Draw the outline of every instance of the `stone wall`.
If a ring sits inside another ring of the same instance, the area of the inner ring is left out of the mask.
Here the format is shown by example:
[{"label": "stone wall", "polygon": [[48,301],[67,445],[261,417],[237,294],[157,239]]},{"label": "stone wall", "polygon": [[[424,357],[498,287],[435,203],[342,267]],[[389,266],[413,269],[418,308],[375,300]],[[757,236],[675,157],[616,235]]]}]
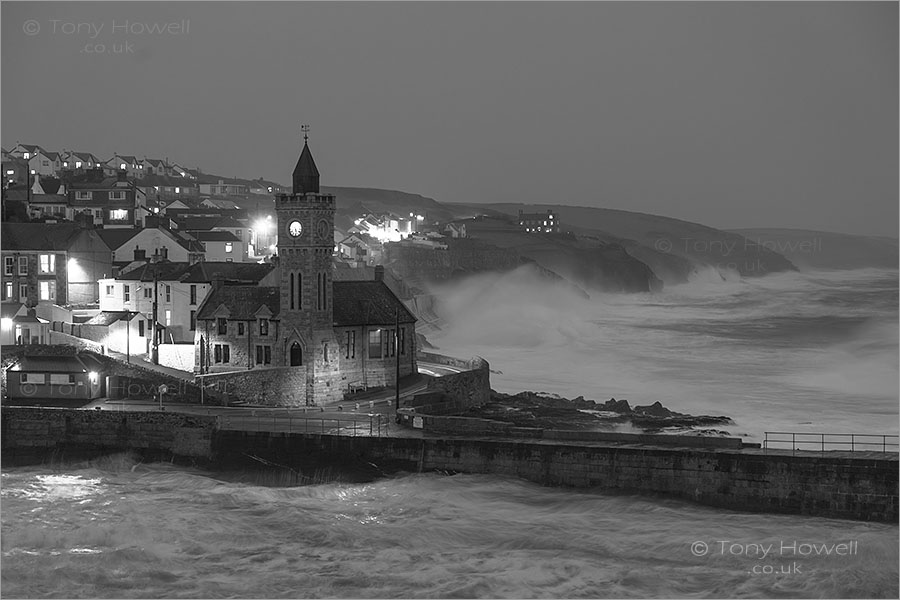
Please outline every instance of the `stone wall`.
[{"label": "stone wall", "polygon": [[28,462],[32,459],[44,459],[47,455],[74,454],[99,454],[135,450],[148,450],[160,456],[173,455],[198,458],[211,458],[212,439],[216,417],[191,415],[169,412],[126,412],[4,407],[2,414],[2,443],[4,464]]},{"label": "stone wall", "polygon": [[195,348],[193,343],[185,344],[159,344],[158,351],[159,364],[164,366],[183,371],[187,373],[193,373],[194,368]]},{"label": "stone wall", "polygon": [[428,362],[433,362],[466,369],[465,371],[431,379],[427,388],[429,392],[442,392],[462,407],[479,406],[487,403],[490,399],[490,367],[488,362],[478,356],[466,361],[429,353],[419,353],[419,359]]},{"label": "stone wall", "polygon": [[383,470],[466,472],[514,476],[546,485],[559,485],[629,492],[663,494],[713,506],[743,511],[799,514],[896,523],[898,518],[898,455],[885,454],[883,458],[864,458],[828,453],[805,453],[794,456],[789,452],[746,450],[642,447],[614,445],[592,446],[564,442],[456,439],[372,438],[254,432],[219,431],[214,438],[214,460],[226,465],[248,453],[286,466],[304,468],[319,461],[371,462]]},{"label": "stone wall", "polygon": [[292,367],[258,368],[252,370],[217,373],[201,376],[206,386],[215,390],[224,403],[239,401],[272,406],[305,406],[307,391],[307,369],[302,365]]},{"label": "stone wall", "polygon": [[49,338],[48,339],[50,345],[68,345],[73,346],[81,350],[89,350],[101,354],[105,354],[105,347],[100,343],[58,331],[48,331]]}]

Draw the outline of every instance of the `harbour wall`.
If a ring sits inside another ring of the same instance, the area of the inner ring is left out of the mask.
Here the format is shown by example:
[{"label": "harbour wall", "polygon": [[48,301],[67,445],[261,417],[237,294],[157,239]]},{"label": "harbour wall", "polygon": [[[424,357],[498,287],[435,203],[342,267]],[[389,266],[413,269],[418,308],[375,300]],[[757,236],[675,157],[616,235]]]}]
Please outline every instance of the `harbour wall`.
[{"label": "harbour wall", "polygon": [[367,464],[375,476],[399,471],[422,472],[432,471],[494,474],[518,477],[544,485],[565,486],[624,492],[661,494],[726,509],[807,515],[896,523],[898,519],[898,459],[896,454],[798,453],[753,449],[664,447],[660,446],[560,440],[488,439],[456,437],[396,438],[217,430],[214,418],[172,413],[124,413],[54,409],[4,408],[2,415],[3,464],[26,464],[75,454],[135,451],[145,456],[187,460],[215,469],[275,465],[300,473],[314,473],[324,465],[337,465],[345,469]]}]

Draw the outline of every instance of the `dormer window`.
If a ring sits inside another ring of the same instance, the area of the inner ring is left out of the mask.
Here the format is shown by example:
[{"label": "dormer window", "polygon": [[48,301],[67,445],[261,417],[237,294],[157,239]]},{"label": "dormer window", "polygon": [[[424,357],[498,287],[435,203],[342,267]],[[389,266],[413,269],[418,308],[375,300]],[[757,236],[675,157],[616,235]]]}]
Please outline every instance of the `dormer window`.
[{"label": "dormer window", "polygon": [[259,319],[259,336],[268,336],[269,332],[269,319]]}]

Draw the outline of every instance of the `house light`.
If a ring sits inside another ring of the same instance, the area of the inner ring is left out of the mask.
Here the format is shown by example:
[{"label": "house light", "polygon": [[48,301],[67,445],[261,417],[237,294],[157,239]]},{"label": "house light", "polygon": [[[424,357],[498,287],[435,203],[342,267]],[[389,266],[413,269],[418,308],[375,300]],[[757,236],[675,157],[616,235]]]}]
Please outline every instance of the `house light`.
[{"label": "house light", "polygon": [[98,381],[99,375],[96,371],[93,371],[89,372],[89,379],[91,384],[96,384]]},{"label": "house light", "polygon": [[121,163],[120,165],[120,169],[126,169],[126,163]]},{"label": "house light", "polygon": [[11,330],[13,326],[13,322],[12,318],[2,318],[2,323],[0,323],[1,326],[2,324],[2,329],[5,330]]},{"label": "house light", "polygon": [[7,170],[7,175],[14,175],[14,170]]},{"label": "house light", "polygon": [[24,159],[29,159],[30,157],[30,153],[26,152],[22,154]]}]

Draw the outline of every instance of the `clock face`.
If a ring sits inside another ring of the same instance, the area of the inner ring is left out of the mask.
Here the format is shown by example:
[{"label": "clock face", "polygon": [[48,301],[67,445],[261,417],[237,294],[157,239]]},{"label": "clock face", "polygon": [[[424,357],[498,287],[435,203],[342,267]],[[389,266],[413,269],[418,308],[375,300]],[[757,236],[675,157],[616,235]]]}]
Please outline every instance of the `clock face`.
[{"label": "clock face", "polygon": [[296,238],[300,236],[302,232],[302,225],[299,220],[294,220],[289,223],[288,227],[288,231],[289,235]]},{"label": "clock face", "polygon": [[320,220],[317,226],[317,233],[320,239],[326,239],[328,236],[328,223],[324,220]]}]

